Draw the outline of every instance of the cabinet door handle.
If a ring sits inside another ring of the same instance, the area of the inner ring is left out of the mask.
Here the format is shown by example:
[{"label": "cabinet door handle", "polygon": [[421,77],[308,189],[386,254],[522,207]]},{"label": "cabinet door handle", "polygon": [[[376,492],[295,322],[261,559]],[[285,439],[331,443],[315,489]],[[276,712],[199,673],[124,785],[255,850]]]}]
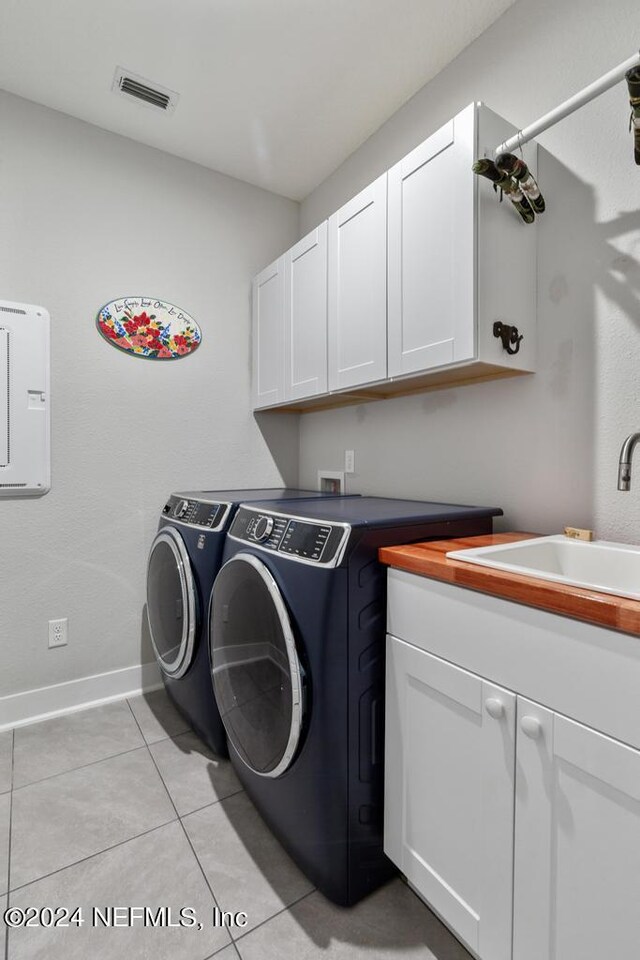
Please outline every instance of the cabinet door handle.
[{"label": "cabinet door handle", "polygon": [[542,724],[537,718],[530,716],[524,716],[521,720],[521,728],[524,734],[532,739],[538,739],[542,734]]},{"label": "cabinet door handle", "polygon": [[503,717],[505,713],[505,708],[503,702],[496,698],[488,698],[485,702],[485,709],[490,716],[495,719],[499,719]]}]

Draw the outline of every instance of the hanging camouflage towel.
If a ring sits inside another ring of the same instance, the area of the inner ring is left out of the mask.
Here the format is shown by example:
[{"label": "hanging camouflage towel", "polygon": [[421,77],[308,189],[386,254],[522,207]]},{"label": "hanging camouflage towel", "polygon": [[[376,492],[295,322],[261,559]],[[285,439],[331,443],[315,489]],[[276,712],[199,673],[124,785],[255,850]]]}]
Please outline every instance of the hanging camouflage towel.
[{"label": "hanging camouflage towel", "polygon": [[534,211],[539,214],[545,211],[545,202],[537,183],[524,160],[510,153],[502,153],[496,159],[495,164],[499,171],[514,178],[519,184]]},{"label": "hanging camouflage towel", "polygon": [[626,80],[628,85],[631,108],[630,124],[629,129],[633,126],[634,132],[634,157],[636,165],[640,165],[640,67],[634,67],[626,73]]},{"label": "hanging camouflage towel", "polygon": [[473,163],[473,172],[492,181],[495,191],[499,188],[501,192],[507,195],[525,223],[533,223],[535,219],[535,214],[527,198],[516,181],[511,177],[500,172],[491,159],[483,158]]}]

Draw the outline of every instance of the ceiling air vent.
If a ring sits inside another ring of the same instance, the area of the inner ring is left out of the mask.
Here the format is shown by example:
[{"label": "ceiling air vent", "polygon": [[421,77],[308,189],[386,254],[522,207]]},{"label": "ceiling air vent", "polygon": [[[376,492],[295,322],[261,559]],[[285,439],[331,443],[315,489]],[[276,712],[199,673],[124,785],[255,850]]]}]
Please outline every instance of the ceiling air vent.
[{"label": "ceiling air vent", "polygon": [[133,98],[143,105],[169,113],[173,112],[179,98],[179,94],[157,84],[153,84],[149,81],[125,69],[117,67],[112,87],[113,91],[128,98]]}]

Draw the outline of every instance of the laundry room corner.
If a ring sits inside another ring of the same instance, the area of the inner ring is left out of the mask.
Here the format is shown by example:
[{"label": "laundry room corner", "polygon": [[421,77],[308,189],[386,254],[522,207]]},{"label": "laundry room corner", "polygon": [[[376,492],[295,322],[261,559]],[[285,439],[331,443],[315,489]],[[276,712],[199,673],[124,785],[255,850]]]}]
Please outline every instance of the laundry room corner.
[{"label": "laundry room corner", "polygon": [[[144,593],[147,554],[157,521],[157,509],[169,489],[234,485],[239,477],[258,486],[296,483],[298,464],[298,418],[293,414],[259,430],[249,408],[250,356],[250,294],[247,278],[298,235],[299,204],[2,91],[0,95],[0,122],[2,127],[0,197],[4,225],[0,238],[0,283],[4,300],[44,304],[51,315],[52,417],[52,489],[42,498],[0,500],[5,575],[0,582],[0,633],[3,639],[3,667],[0,682],[0,725],[126,692],[159,677],[142,665],[150,650],[145,640]],[[202,329],[202,343],[194,354],[171,363],[153,363],[111,349],[95,331],[98,308],[115,297],[142,294],[166,299],[188,311]],[[68,619],[68,644],[48,649],[48,620]]]},{"label": "laundry room corner", "polygon": [[3,960],[640,960],[640,62],[637,0],[212,0],[0,0],[0,944]]}]

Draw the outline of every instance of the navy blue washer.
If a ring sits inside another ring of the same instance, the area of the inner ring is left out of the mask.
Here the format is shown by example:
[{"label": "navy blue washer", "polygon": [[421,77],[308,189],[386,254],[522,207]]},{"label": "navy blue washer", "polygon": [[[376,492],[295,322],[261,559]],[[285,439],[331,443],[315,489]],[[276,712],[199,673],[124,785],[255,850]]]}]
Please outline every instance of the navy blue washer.
[{"label": "navy blue washer", "polygon": [[177,493],[171,495],[163,507],[156,536],[151,547],[147,569],[147,610],[152,643],[167,693],[177,708],[204,742],[219,756],[228,756],[225,732],[212,691],[208,636],[208,605],[214,581],[221,565],[226,534],[240,503],[267,500],[273,504],[334,496],[314,491],[283,488],[259,488]]},{"label": "navy blue washer", "polygon": [[386,623],[386,571],[376,557],[380,546],[488,533],[500,509],[364,497],[350,501],[242,505],[231,525],[212,596],[210,638],[215,694],[228,735],[230,758],[243,785],[269,826],[304,872],[326,897],[341,905],[353,904],[396,872],[383,852],[384,659]]}]

